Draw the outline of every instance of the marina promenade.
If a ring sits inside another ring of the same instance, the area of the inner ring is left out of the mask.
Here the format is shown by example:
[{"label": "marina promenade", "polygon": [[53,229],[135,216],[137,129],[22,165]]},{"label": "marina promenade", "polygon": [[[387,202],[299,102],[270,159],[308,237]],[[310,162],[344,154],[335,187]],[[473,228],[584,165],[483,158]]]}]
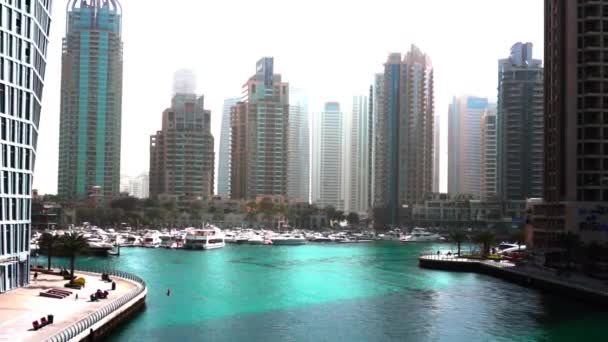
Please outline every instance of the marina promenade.
[{"label": "marina promenade", "polygon": [[[125,273],[122,277],[110,275],[116,285],[116,289],[112,291],[112,282],[103,282],[99,273],[76,271],[75,275],[86,280],[85,287],[79,290],[63,287],[66,282],[62,276],[39,273],[35,281],[31,272],[29,286],[0,295],[0,341],[75,341],[86,340],[90,334],[92,328],[94,333],[100,329],[104,330],[104,325],[134,304],[136,299],[145,299],[146,292],[145,283],[136,279],[130,279]],[[40,293],[53,289],[57,289],[73,292],[68,296],[62,299],[42,297]],[[54,322],[37,330],[33,330],[33,322],[38,321],[50,314],[54,316]],[[110,293],[106,299],[90,302],[90,295],[99,290]]]},{"label": "marina promenade", "polygon": [[476,272],[493,276],[518,283],[525,286],[559,293],[605,305],[608,305],[608,283],[604,281],[573,272],[559,272],[555,270],[531,264],[517,264],[512,262],[461,258],[455,256],[439,255],[428,253],[419,255],[419,266],[423,268],[456,271]]}]

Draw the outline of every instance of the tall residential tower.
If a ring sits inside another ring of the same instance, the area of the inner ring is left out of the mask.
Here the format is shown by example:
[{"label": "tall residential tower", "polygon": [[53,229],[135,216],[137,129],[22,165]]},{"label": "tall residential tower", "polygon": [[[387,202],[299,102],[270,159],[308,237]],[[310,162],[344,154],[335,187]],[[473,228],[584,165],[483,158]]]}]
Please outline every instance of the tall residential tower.
[{"label": "tall residential tower", "polygon": [[287,195],[287,189],[289,113],[289,84],[281,81],[281,75],[274,73],[274,63],[272,57],[264,57],[256,63],[256,72],[244,85],[245,98],[231,108],[231,198],[238,199],[254,199],[259,196]]},{"label": "tall residential tower", "polygon": [[151,197],[176,200],[180,206],[186,207],[193,201],[210,199],[213,195],[214,173],[214,139],[211,133],[210,126],[211,111],[204,109],[204,97],[192,93],[195,87],[184,87],[182,82],[194,82],[195,78],[194,74],[186,77],[181,73],[177,73],[175,80],[174,94],[171,106],[162,113],[162,129],[150,137],[150,157],[149,190]]},{"label": "tall residential tower", "polygon": [[340,104],[336,102],[326,102],[323,112],[317,114],[315,121],[315,129],[313,133],[313,137],[315,149],[313,151],[313,195],[312,202],[323,208],[330,206],[338,210],[344,210],[344,113],[341,112]]},{"label": "tall residential tower", "polygon": [[503,201],[519,201],[531,198],[542,198],[543,194],[544,157],[543,78],[542,61],[532,58],[532,43],[517,43],[512,46],[509,58],[499,60],[498,106],[497,110],[498,128],[498,194]]},{"label": "tall residential tower", "polygon": [[52,0],[33,0],[31,1],[3,1],[0,5],[0,26],[2,30],[0,36],[0,143],[2,154],[0,169],[2,182],[0,182],[0,293],[29,284],[30,274],[31,201],[33,176],[36,154],[49,35]]},{"label": "tall residential tower", "polygon": [[308,104],[306,92],[302,89],[290,87],[289,94],[289,129],[287,179],[287,195],[289,199],[301,202],[309,202],[310,192],[310,138]]},{"label": "tall residential tower", "polygon": [[73,0],[68,4],[66,35],[63,40],[59,152],[58,194],[63,200],[81,200],[86,198],[93,187],[99,187],[102,197],[109,200],[118,195],[120,182],[120,160],[121,142],[123,47],[121,36],[122,9],[118,0]]},{"label": "tall residential tower", "polygon": [[608,0],[592,1],[546,0],[545,5],[544,135],[545,151],[544,199],[545,203],[543,210],[534,214],[544,216],[534,221],[534,247],[559,245],[560,234],[570,231],[580,235],[581,241],[604,243],[608,241],[608,169],[608,87],[605,77],[608,66],[608,52],[605,48],[608,32],[605,22]]},{"label": "tall residential tower", "polygon": [[219,154],[218,177],[217,194],[225,198],[230,198],[230,181],[231,135],[231,108],[241,99],[237,97],[238,98],[231,98],[224,100],[221,123]]},{"label": "tall residential tower", "polygon": [[375,152],[374,221],[377,226],[394,225],[410,218],[412,205],[423,201],[432,191],[433,159],[433,121],[434,117],[433,68],[429,57],[413,45],[410,51],[402,57],[400,53],[390,54],[384,68],[384,76],[381,93],[382,100],[376,98],[374,102],[378,107],[375,135]]},{"label": "tall residential tower", "polygon": [[353,96],[352,110],[350,114],[348,127],[349,131],[346,147],[348,153],[348,157],[346,161],[348,174],[344,174],[347,178],[345,184],[345,212],[364,213],[368,210],[368,204],[371,156],[370,151],[371,142],[370,137],[370,108],[367,96]]}]

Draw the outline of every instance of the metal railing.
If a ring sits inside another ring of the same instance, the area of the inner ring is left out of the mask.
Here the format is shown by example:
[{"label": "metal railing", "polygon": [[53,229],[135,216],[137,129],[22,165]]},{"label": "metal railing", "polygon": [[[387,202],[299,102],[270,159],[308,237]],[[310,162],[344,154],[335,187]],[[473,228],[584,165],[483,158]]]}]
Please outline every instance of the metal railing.
[{"label": "metal railing", "polygon": [[[145,281],[136,275],[114,269],[100,268],[92,267],[94,268],[79,268],[78,271],[102,274],[104,273],[135,282],[139,285],[127,293],[111,302],[85,317],[67,327],[46,340],[49,342],[66,342],[95,325],[95,324],[143,293],[146,289],[146,285]],[[52,268],[65,268],[63,264],[57,267]]]}]

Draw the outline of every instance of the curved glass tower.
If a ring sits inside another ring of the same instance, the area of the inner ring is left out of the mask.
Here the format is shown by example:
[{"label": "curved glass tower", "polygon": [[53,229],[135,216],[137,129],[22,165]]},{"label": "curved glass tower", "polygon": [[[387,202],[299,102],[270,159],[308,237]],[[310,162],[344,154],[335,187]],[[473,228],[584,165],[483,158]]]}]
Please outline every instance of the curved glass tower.
[{"label": "curved glass tower", "polygon": [[29,282],[29,251],[31,203],[31,188],[36,152],[42,93],[44,81],[50,22],[51,0],[1,2],[0,7],[0,141],[1,148],[0,183],[0,293],[25,285]]},{"label": "curved glass tower", "polygon": [[68,2],[66,22],[66,35],[63,40],[62,67],[58,193],[63,200],[73,201],[85,199],[94,188],[98,188],[103,199],[109,200],[118,195],[120,180],[121,118],[122,92],[123,44],[121,38],[121,27],[122,11],[120,3],[115,0],[73,0]]}]

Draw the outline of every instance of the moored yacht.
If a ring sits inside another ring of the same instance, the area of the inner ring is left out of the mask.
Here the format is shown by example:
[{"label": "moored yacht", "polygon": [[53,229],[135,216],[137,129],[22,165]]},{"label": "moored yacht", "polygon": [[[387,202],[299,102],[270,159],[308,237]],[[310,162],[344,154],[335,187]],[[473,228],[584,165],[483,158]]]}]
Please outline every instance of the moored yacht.
[{"label": "moored yacht", "polygon": [[416,227],[412,230],[411,234],[401,237],[400,240],[402,242],[434,242],[441,241],[444,239],[438,234],[429,232],[423,228]]},{"label": "moored yacht", "polygon": [[208,228],[206,229],[193,229],[188,231],[186,235],[184,247],[186,249],[202,249],[207,250],[211,249],[222,248],[225,246],[225,242],[224,237],[220,230],[215,228]]},{"label": "moored yacht", "polygon": [[303,245],[307,243],[306,239],[303,235],[299,234],[283,234],[271,238],[273,246],[274,245]]},{"label": "moored yacht", "polygon": [[144,235],[141,242],[141,246],[149,248],[158,248],[161,244],[161,240],[158,233],[149,233],[145,235]]}]

